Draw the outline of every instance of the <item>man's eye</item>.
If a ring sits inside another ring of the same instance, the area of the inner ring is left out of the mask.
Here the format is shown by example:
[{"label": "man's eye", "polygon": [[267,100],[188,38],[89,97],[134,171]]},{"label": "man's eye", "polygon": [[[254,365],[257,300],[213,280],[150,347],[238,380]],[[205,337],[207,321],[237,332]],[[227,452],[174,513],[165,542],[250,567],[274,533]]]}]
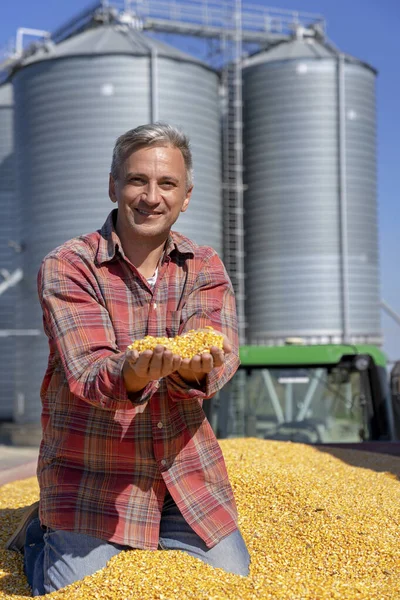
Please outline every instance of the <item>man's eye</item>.
[{"label": "man's eye", "polygon": [[164,189],[172,189],[174,187],[174,183],[173,182],[169,182],[165,181],[167,182],[163,182],[159,185]]},{"label": "man's eye", "polygon": [[136,185],[144,185],[145,183],[143,179],[139,177],[132,177],[129,181],[131,184]]}]

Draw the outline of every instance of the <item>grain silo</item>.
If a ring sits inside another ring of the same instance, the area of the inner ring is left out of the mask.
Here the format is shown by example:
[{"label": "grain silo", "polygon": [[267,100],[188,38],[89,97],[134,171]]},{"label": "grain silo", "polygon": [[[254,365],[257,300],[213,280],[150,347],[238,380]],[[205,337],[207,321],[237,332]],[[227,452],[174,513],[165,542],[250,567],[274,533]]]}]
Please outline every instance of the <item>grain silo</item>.
[{"label": "grain silo", "polygon": [[7,286],[6,281],[11,281],[10,277],[18,270],[17,217],[14,170],[13,115],[13,108],[12,85],[3,83],[0,87],[0,211],[1,215],[0,224],[0,287],[2,291],[0,297],[0,420],[7,420],[13,417],[13,404],[15,389],[15,338],[13,334],[15,329],[15,314],[16,290],[15,286]]},{"label": "grain silo", "polygon": [[367,342],[380,344],[379,287],[376,191],[376,173],[375,70],[368,65],[336,51],[314,32],[298,30],[295,36],[247,59],[244,65],[244,161],[246,190],[245,195],[246,310],[249,343],[281,344],[289,336],[299,336],[309,343]]},{"label": "grain silo", "polygon": [[[132,29],[128,24],[104,24],[86,29],[55,45],[47,42],[15,68],[12,78],[15,98],[15,139],[17,159],[17,171],[20,181],[19,194],[22,207],[22,239],[26,250],[24,254],[24,280],[19,287],[21,294],[21,306],[18,311],[18,327],[41,328],[41,315],[37,300],[36,276],[41,260],[47,252],[69,238],[99,228],[113,206],[108,198],[108,175],[115,138],[126,130],[151,121],[162,120],[181,127],[191,138],[195,168],[195,189],[189,211],[179,219],[176,228],[200,243],[211,245],[218,251],[222,249],[221,159],[218,104],[219,81],[217,74],[198,60]],[[39,387],[44,373],[47,357],[47,340],[41,335],[19,344],[18,362],[21,366],[18,375],[20,405],[23,409],[15,418],[20,421],[33,422],[38,420],[40,413]],[[28,354],[32,359],[26,369],[26,358]]]}]

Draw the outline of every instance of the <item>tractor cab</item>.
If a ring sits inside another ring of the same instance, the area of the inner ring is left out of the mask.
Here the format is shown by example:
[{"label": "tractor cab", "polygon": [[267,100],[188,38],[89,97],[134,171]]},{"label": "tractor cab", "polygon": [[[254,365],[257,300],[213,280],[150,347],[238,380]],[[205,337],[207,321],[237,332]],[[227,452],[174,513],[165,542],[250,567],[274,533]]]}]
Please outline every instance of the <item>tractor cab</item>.
[{"label": "tractor cab", "polygon": [[373,441],[391,441],[396,439],[396,430],[386,367],[386,357],[376,346],[362,345],[288,345],[279,347],[256,346],[243,346],[240,350],[241,366],[232,380],[213,401],[208,417],[218,437],[258,437],[266,439],[319,444],[345,443],[352,444]]}]

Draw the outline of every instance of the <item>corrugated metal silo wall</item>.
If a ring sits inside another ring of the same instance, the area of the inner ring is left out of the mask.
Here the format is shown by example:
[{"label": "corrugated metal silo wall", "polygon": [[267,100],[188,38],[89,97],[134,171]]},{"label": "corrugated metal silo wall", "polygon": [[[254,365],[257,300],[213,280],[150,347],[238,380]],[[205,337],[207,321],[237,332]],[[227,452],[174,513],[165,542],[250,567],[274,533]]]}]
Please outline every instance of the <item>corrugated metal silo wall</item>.
[{"label": "corrugated metal silo wall", "polygon": [[[46,61],[26,67],[16,74],[13,81],[15,94],[17,166],[22,184],[19,190],[22,205],[23,238],[26,248],[24,259],[25,278],[22,286],[18,314],[20,327],[41,328],[41,313],[36,290],[36,276],[42,259],[46,253],[69,238],[101,227],[109,211],[114,207],[108,199],[108,176],[113,145],[117,136],[129,129],[151,121],[150,57],[107,55]],[[217,98],[218,80],[215,74],[197,65],[158,57],[159,80],[158,84],[159,118],[184,127],[191,134],[198,183],[191,207],[192,216],[176,228],[187,234],[192,234],[195,241],[214,245],[220,250],[221,233],[216,224],[214,233],[209,226],[209,211],[204,206],[214,209],[213,222],[221,221],[219,167],[220,147],[216,105],[212,111],[212,98]],[[47,362],[47,340],[43,335],[18,345],[18,388],[20,401],[14,419],[21,422],[37,422],[40,416],[39,390]],[[211,197],[210,171],[218,186]],[[205,146],[204,131],[208,132],[210,153]],[[210,90],[210,96],[201,93],[205,89]]]},{"label": "corrugated metal silo wall", "polygon": [[[3,84],[0,88],[0,211],[1,215],[0,224],[0,269],[4,269],[11,273],[18,267],[18,256],[14,247],[10,246],[10,242],[17,242],[16,211],[16,202],[14,168],[13,119],[13,111],[12,88],[11,84]],[[15,337],[0,337],[0,420],[12,419],[15,388]],[[16,314],[15,310],[16,294],[16,287],[10,287],[0,297],[0,330],[15,330]],[[4,280],[0,275],[0,282]]]},{"label": "corrugated metal silo wall", "polygon": [[347,64],[345,70],[346,159],[346,176],[348,209],[349,275],[349,312],[350,330],[353,340],[364,336],[380,338],[381,333],[381,325],[379,305],[380,299],[376,186],[376,122],[375,75],[371,70],[356,64]]},{"label": "corrugated metal silo wall", "polygon": [[201,244],[213,246],[222,257],[222,201],[220,115],[218,89],[218,81],[215,74],[194,63],[179,63],[164,60],[159,69],[159,113],[160,119],[177,125],[190,136],[194,166],[194,189],[189,209],[180,216],[174,228]]},{"label": "corrugated metal silo wall", "polygon": [[[245,183],[248,187],[245,196],[246,310],[249,343],[282,343],[287,336],[301,336],[312,342],[340,341],[343,333],[341,248],[340,241],[337,62],[333,60],[300,60],[267,62],[251,66],[244,70]],[[377,236],[374,218],[375,203],[374,116],[373,74],[361,66],[346,65],[346,107],[361,113],[368,106],[367,125],[355,119],[347,127],[347,159],[349,258],[350,333],[353,338],[379,334],[377,323],[378,307],[376,303],[378,282],[376,258]],[[358,188],[359,181],[365,174],[364,184]],[[370,146],[365,149],[366,138]]]}]

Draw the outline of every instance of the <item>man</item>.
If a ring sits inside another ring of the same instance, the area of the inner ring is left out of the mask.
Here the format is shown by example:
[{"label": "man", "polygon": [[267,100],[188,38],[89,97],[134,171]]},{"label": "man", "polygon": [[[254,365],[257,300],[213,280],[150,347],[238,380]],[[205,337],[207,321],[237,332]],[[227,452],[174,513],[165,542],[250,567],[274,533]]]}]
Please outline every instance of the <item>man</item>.
[{"label": "man", "polygon": [[[212,565],[247,576],[250,558],[238,528],[236,507],[221,451],[202,409],[202,402],[211,397],[232,377],[238,366],[237,322],[233,291],[223,265],[213,248],[198,246],[184,236],[170,230],[181,212],[187,211],[192,191],[192,159],[187,137],[171,126],[159,123],[139,127],[119,137],[114,148],[109,187],[110,200],[117,204],[100,231],[68,241],[45,257],[38,276],[38,289],[51,353],[41,391],[43,435],[38,462],[40,502],[30,507],[7,547],[24,551],[24,568],[35,595],[50,593],[103,568],[111,557],[125,549],[180,549]],[[214,346],[209,352],[184,360],[162,346],[140,353],[126,349],[131,342],[146,335],[170,337],[209,325],[224,334],[223,351]]]}]

